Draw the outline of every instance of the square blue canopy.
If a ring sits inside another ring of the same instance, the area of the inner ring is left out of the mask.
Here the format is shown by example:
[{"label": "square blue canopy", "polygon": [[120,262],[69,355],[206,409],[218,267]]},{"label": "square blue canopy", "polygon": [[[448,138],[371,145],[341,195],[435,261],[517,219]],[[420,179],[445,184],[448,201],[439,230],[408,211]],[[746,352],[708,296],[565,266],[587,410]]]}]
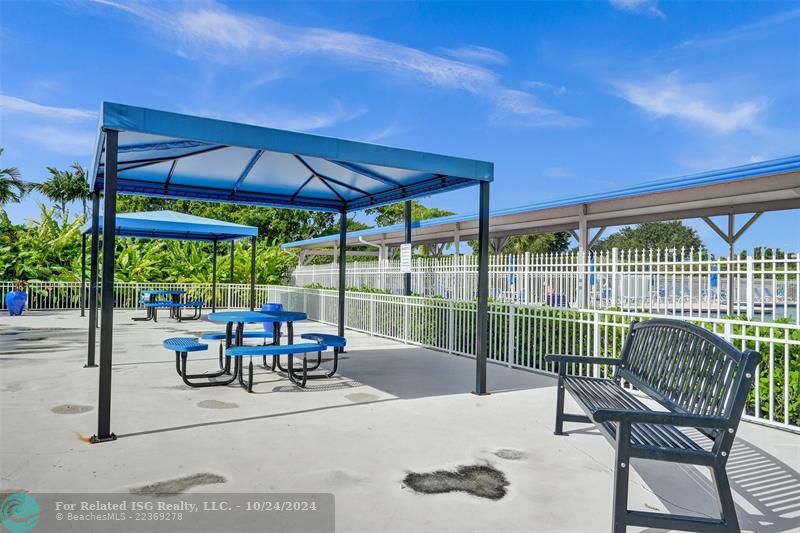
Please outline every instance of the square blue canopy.
[{"label": "square blue canopy", "polygon": [[[202,241],[229,241],[258,236],[258,228],[171,211],[165,210],[161,211],[116,214],[116,236],[145,238]],[[81,230],[81,234],[90,234],[92,228],[90,219]],[[101,234],[103,229],[103,216],[99,215],[98,229]]]},{"label": "square blue canopy", "polygon": [[493,180],[493,163],[364,143],[104,102],[101,109],[96,148],[91,171],[92,191],[101,191],[104,187],[106,131],[118,131],[116,191],[121,194],[214,201],[338,212],[351,211],[457,189]]}]

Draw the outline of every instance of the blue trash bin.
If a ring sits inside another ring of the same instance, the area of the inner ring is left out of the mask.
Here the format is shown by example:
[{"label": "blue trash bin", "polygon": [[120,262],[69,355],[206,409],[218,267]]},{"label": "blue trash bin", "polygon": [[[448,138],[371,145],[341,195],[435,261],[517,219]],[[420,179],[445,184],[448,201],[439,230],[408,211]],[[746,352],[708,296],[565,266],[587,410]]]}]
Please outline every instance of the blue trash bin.
[{"label": "blue trash bin", "polygon": [[[283,311],[283,305],[280,303],[266,303],[261,305],[261,312],[279,311]],[[269,322],[264,322],[263,325],[265,331],[272,332],[273,323]],[[280,336],[281,328],[281,324],[279,324],[278,329],[278,333]]]}]

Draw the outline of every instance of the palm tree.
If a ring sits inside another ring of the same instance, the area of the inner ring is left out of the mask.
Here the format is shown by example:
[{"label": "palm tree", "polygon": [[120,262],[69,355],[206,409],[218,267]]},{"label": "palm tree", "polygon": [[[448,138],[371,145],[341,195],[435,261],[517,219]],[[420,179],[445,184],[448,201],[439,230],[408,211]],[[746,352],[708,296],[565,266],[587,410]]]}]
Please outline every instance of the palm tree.
[{"label": "palm tree", "polygon": [[83,217],[85,221],[87,218],[87,200],[89,197],[89,187],[86,170],[80,163],[75,162],[70,166],[74,170],[73,174],[73,178],[75,182],[75,187],[81,189],[81,194],[80,198],[82,205]]},{"label": "palm tree", "polygon": [[66,204],[72,201],[81,200],[83,207],[83,213],[85,219],[87,210],[86,201],[88,194],[88,187],[85,170],[78,163],[74,163],[71,168],[73,168],[74,172],[67,170],[60,170],[54,167],[46,167],[51,176],[44,182],[32,184],[32,188],[38,191],[52,201],[56,203],[56,207],[65,222],[67,217]]},{"label": "palm tree", "polygon": [[[21,199],[28,191],[28,187],[21,179],[19,170],[15,167],[10,167],[6,168],[0,168],[0,206],[10,202],[18,203]],[[3,153],[4,149],[0,147],[0,156]]]}]

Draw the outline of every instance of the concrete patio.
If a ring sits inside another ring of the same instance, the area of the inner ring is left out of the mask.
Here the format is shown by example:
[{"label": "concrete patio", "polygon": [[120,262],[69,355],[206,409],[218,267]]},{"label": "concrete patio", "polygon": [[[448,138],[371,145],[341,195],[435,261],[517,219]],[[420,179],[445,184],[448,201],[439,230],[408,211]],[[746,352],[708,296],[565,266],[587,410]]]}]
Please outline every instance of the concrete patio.
[{"label": "concrete patio", "polygon": [[[163,338],[220,329],[219,325],[203,321],[178,324],[165,318],[158,324],[132,322],[130,318],[143,312],[118,311],[115,315],[112,427],[119,440],[94,446],[86,441],[96,428],[97,369],[85,369],[87,320],[76,311],[31,313],[22,317],[0,316],[0,489],[4,492],[126,492],[151,484],[199,474],[185,489],[192,492],[332,492],[336,498],[336,531],[606,531],[610,529],[613,449],[594,428],[569,424],[570,437],[552,435],[555,398],[554,379],[548,376],[489,365],[489,396],[473,396],[475,361],[348,331],[349,349],[340,362],[340,376],[298,389],[281,375],[258,369],[253,395],[236,386],[190,390],[174,372],[174,354],[161,348]],[[743,422],[728,467],[742,529],[761,532],[800,531],[800,436]],[[708,473],[699,468],[634,461],[629,508],[717,516]],[[490,465],[506,476],[508,493],[496,501],[461,492],[423,495],[403,485],[407,474],[453,469],[467,465]],[[191,372],[215,369],[216,342],[195,358]],[[297,331],[335,331],[330,327],[307,321],[296,326]]]}]

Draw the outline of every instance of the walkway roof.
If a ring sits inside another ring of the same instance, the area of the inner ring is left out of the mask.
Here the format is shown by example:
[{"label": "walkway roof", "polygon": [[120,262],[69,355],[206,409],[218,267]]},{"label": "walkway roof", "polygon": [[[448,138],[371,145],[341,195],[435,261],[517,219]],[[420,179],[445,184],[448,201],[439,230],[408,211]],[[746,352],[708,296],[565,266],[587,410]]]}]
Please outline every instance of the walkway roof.
[{"label": "walkway roof", "polygon": [[[491,211],[490,232],[492,237],[577,230],[581,213],[585,213],[588,227],[604,227],[647,222],[800,208],[800,155],[791,157],[663,180],[645,182],[635,186],[606,192],[537,203],[509,209]],[[461,240],[476,239],[478,216],[471,214],[451,216],[413,222],[413,243],[451,242],[457,232]],[[377,244],[396,244],[404,242],[404,224],[399,224],[348,233],[347,245],[360,245],[359,237]],[[327,248],[337,242],[338,236],[327,236],[284,244],[284,248]]]},{"label": "walkway roof", "polygon": [[[227,241],[258,236],[258,228],[171,211],[159,211],[116,214],[116,236],[163,239],[202,241]],[[81,228],[81,234],[87,234],[91,232],[91,220]],[[101,234],[103,230],[103,216],[100,214],[98,227]]]},{"label": "walkway roof", "polygon": [[122,194],[202,200],[339,212],[356,210],[461,188],[493,179],[493,163],[319,136],[105,102],[101,106],[96,149],[91,171],[92,191],[103,190],[105,159],[105,131],[118,130],[118,165],[117,192]]}]

